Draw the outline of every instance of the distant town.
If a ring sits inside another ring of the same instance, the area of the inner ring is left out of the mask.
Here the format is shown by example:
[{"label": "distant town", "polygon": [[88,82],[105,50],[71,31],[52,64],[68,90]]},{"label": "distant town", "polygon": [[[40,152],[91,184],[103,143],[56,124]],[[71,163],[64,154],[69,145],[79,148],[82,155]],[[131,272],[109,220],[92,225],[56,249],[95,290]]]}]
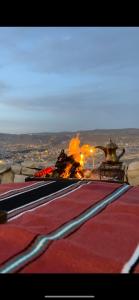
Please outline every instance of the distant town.
[{"label": "distant town", "polygon": [[[139,160],[139,129],[113,129],[111,130],[95,130],[72,132],[48,133],[15,135],[17,134],[0,134],[0,164],[4,161],[9,164],[13,164],[20,163],[27,160],[36,162],[40,164],[44,162],[49,165],[54,164],[62,148],[63,149],[68,150],[69,140],[74,137],[78,132],[80,136],[81,144],[89,144],[93,146],[100,145],[104,145],[108,142],[110,137],[117,144],[119,148],[125,148],[125,153],[122,159],[127,164],[135,160]],[[103,160],[104,154],[100,150],[95,153],[93,158],[95,162],[96,166]],[[92,162],[91,158],[87,161],[87,166],[91,166]]]}]

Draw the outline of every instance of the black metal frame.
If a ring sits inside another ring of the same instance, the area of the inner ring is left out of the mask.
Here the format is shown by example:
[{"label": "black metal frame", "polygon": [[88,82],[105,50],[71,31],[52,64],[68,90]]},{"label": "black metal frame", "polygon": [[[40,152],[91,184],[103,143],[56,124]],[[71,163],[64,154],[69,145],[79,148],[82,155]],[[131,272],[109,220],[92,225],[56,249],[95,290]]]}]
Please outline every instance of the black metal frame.
[{"label": "black metal frame", "polygon": [[103,176],[111,178],[112,176],[113,180],[113,181],[120,182],[118,181],[123,182],[127,182],[128,184],[128,177],[125,169],[126,169],[125,165],[123,168],[123,163],[121,162],[102,162],[99,168],[98,168],[100,179],[101,181],[103,177]]}]

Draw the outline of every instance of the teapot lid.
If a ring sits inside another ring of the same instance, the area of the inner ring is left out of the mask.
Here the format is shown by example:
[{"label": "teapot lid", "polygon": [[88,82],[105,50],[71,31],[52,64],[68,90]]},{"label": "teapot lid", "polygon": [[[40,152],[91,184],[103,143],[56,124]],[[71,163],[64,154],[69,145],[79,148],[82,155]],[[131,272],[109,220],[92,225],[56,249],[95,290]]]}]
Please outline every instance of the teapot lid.
[{"label": "teapot lid", "polygon": [[119,147],[112,141],[111,137],[110,140],[108,144],[106,144],[106,147],[112,149],[117,149]]}]

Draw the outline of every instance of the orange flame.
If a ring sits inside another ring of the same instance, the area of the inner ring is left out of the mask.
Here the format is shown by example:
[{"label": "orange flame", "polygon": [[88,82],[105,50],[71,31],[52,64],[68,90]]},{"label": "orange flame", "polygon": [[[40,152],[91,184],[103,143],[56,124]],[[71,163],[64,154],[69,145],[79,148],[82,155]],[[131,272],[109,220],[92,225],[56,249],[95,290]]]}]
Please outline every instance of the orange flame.
[{"label": "orange flame", "polygon": [[80,140],[78,134],[77,136],[71,139],[69,143],[68,151],[68,155],[73,155],[74,159],[79,162],[80,160]]},{"label": "orange flame", "polygon": [[71,139],[69,144],[68,151],[68,155],[73,155],[74,159],[78,162],[79,162],[82,168],[83,168],[86,161],[88,157],[90,157],[94,154],[96,149],[95,148],[95,147],[88,145],[90,144],[85,144],[81,146],[80,147],[80,142],[79,135],[77,135],[77,136]]},{"label": "orange flame", "polygon": [[69,163],[68,164],[65,169],[63,173],[61,175],[62,178],[66,178],[70,177],[70,172],[72,165],[73,164]]}]

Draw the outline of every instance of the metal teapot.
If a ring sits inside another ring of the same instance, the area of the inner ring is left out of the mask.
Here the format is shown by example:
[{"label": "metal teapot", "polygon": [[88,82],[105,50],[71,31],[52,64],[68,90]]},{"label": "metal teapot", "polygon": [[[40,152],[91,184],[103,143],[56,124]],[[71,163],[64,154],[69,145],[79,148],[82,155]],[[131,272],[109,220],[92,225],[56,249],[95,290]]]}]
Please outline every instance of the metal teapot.
[{"label": "metal teapot", "polygon": [[116,150],[120,148],[116,145],[116,144],[112,142],[111,137],[110,140],[108,144],[107,143],[105,147],[101,146],[98,146],[94,147],[102,150],[103,150],[105,155],[105,161],[108,162],[119,162],[120,158],[124,155],[125,151],[125,149],[123,148],[121,153],[118,155],[116,154]]}]

